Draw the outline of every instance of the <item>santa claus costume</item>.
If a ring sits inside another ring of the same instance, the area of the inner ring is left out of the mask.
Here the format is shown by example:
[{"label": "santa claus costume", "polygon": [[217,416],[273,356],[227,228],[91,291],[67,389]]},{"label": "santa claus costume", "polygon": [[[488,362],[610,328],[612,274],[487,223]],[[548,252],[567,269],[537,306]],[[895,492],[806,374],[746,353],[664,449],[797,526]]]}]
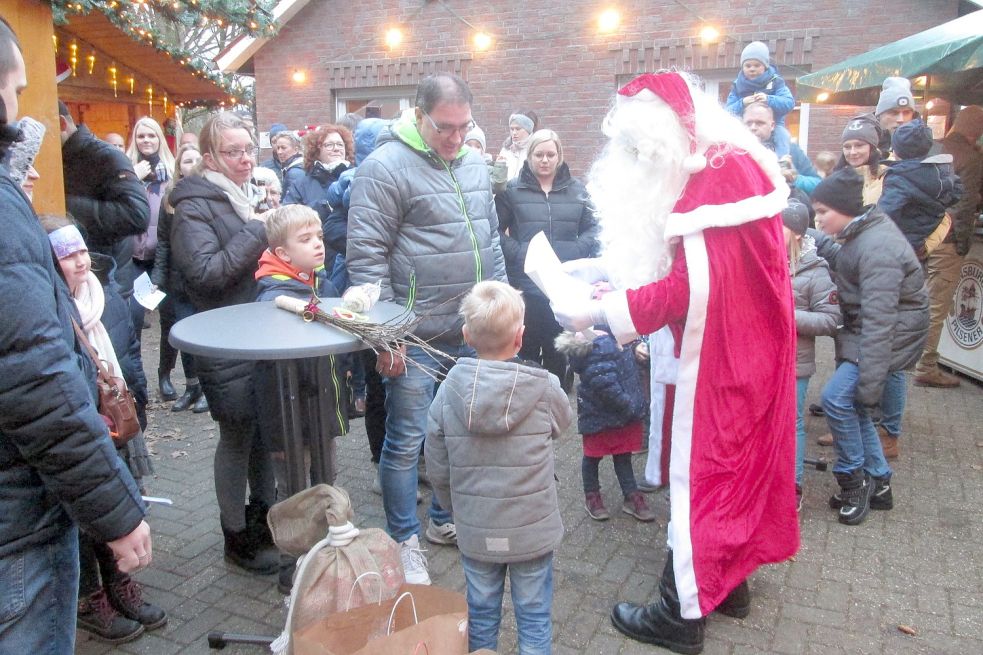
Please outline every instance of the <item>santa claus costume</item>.
[{"label": "santa claus costume", "polygon": [[794,482],[795,434],[795,342],[794,309],[780,216],[789,194],[775,157],[711,99],[677,73],[645,74],[623,87],[603,126],[610,143],[591,171],[588,188],[601,216],[604,253],[600,267],[593,263],[568,263],[567,270],[585,279],[606,277],[621,290],[575,307],[555,307],[558,321],[570,330],[605,322],[621,343],[669,326],[677,358],[669,473],[671,516],[667,538],[670,550],[656,603],[645,606],[620,602],[611,613],[614,626],[628,636],[682,653],[701,653],[705,616],[716,609],[731,616],[746,617],[751,603],[746,578],[761,564],[784,561],[798,550],[799,541]]}]

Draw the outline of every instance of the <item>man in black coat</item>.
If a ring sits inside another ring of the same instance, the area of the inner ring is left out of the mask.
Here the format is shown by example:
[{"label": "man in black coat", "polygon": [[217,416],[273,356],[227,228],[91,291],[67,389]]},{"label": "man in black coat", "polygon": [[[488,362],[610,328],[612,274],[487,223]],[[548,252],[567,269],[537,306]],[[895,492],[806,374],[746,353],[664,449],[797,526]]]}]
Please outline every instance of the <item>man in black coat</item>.
[{"label": "man in black coat", "polygon": [[67,209],[83,231],[83,235],[90,251],[111,256],[116,264],[116,279],[125,300],[130,298],[137,273],[132,260],[133,247],[132,237],[147,231],[150,211],[145,188],[134,172],[132,164],[126,155],[115,147],[95,137],[85,125],[76,126],[65,104],[59,101],[59,117],[62,145],[64,183]]},{"label": "man in black coat", "polygon": [[[132,477],[119,459],[93,402],[94,373],[76,347],[72,319],[79,320],[75,306],[53,260],[51,247],[25,195],[10,177],[5,165],[0,164],[0,265],[0,312],[5,317],[0,323],[0,485],[0,589],[11,602],[0,606],[0,653],[73,652],[78,588],[78,524],[95,538],[108,543],[123,572],[135,571],[150,564],[151,546],[149,527],[143,520],[145,508]],[[15,122],[20,91],[28,84],[21,48],[8,24],[0,18],[0,161],[4,160],[8,146],[20,136]]]}]

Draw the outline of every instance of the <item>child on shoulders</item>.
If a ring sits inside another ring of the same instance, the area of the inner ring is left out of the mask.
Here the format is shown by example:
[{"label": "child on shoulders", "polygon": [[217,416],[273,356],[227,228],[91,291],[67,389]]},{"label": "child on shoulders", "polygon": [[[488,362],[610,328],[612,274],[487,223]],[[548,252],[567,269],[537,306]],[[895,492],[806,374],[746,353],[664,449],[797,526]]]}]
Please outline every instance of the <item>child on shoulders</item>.
[{"label": "child on shoulders", "polygon": [[461,304],[464,340],[477,351],[477,358],[461,357],[439,387],[430,408],[425,451],[428,476],[440,505],[454,514],[467,587],[469,652],[483,648],[497,650],[505,577],[509,575],[517,623],[519,652],[551,652],[552,559],[563,533],[554,474],[553,442],[572,422],[572,409],[556,375],[518,358],[524,329],[524,304],[518,291],[500,282],[486,281],[477,283]]},{"label": "child on shoulders", "polygon": [[759,41],[754,41],[744,48],[741,57],[741,69],[734,81],[726,102],[727,111],[741,118],[746,107],[756,102],[766,103],[773,111],[775,122],[775,129],[772,136],[775,146],[776,155],[781,158],[790,154],[791,136],[785,125],[785,116],[794,108],[795,100],[784,80],[779,74],[775,66],[770,64],[770,55],[768,45]]}]

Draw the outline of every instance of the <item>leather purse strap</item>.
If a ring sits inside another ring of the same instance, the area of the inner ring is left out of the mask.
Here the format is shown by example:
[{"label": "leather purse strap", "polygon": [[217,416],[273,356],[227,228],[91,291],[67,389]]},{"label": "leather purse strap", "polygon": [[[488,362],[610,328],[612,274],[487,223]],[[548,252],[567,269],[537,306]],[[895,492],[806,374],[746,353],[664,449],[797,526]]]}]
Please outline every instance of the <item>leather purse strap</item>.
[{"label": "leather purse strap", "polygon": [[101,381],[113,387],[112,377],[104,362],[100,359],[97,353],[73,317],[72,322],[75,333],[80,341],[86,349],[90,357],[94,363],[97,369],[97,374]]}]

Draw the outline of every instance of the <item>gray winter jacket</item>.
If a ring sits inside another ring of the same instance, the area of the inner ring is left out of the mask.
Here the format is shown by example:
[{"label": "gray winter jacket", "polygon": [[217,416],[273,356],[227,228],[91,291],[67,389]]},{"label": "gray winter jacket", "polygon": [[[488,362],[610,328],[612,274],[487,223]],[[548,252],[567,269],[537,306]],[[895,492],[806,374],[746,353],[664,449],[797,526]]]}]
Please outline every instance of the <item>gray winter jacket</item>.
[{"label": "gray winter jacket", "polygon": [[796,378],[811,377],[816,372],[815,355],[815,337],[820,336],[835,336],[841,317],[837,296],[837,290],[831,279],[828,264],[818,256],[813,238],[807,235],[803,239],[798,267],[792,280],[795,305],[795,318],[797,338],[797,353]]},{"label": "gray winter jacket", "polygon": [[527,561],[551,553],[560,543],[563,533],[554,475],[554,456],[552,441],[570,425],[574,413],[557,377],[542,369],[525,365],[516,360],[497,361],[460,358],[439,388],[430,409],[425,450],[428,475],[440,505],[454,514],[459,548],[463,555],[480,561],[504,563]]},{"label": "gray winter jacket", "polygon": [[461,320],[457,314],[460,299],[477,282],[488,279],[508,282],[499,240],[497,216],[486,165],[479,155],[464,147],[453,162],[445,162],[425,144],[411,118],[399,120],[379,134],[375,151],[359,166],[353,182],[348,224],[347,267],[352,285],[381,281],[381,299],[403,304],[426,316],[416,331],[417,337],[461,344]]},{"label": "gray winter jacket", "polygon": [[928,301],[922,268],[908,241],[890,218],[874,206],[847,225],[837,236],[838,243],[823,235],[816,236],[818,255],[826,259],[834,273],[843,322],[836,338],[836,360],[853,362],[859,366],[860,376],[856,399],[863,406],[879,405],[887,373],[911,368],[920,357],[928,330]]}]

